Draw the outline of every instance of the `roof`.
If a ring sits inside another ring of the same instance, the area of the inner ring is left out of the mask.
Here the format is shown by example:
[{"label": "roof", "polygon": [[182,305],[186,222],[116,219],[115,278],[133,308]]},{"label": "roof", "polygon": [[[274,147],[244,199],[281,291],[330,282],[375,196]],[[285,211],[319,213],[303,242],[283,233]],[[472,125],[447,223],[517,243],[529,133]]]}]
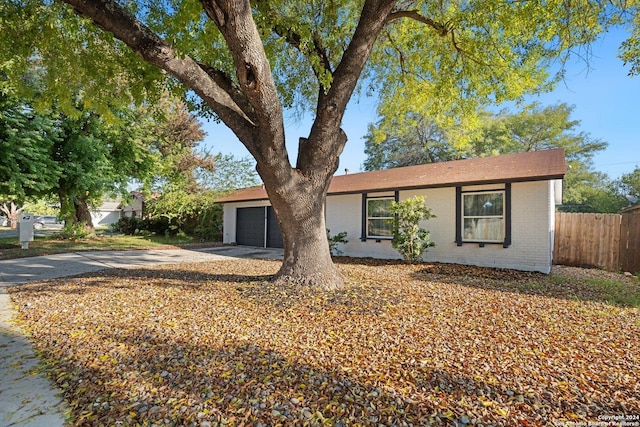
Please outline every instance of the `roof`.
[{"label": "roof", "polygon": [[629,206],[624,208],[620,210],[620,213],[640,213],[640,204],[636,204],[636,205]]},{"label": "roof", "polygon": [[115,211],[119,209],[120,209],[120,202],[116,201],[104,201],[101,206],[99,206],[98,210],[103,211]]},{"label": "roof", "polygon": [[[565,156],[563,148],[489,157],[450,161],[343,175],[333,177],[328,190],[329,195],[379,191],[399,190],[467,185],[488,184],[502,182],[535,181],[540,180],[561,179],[566,172]],[[231,202],[269,199],[263,185],[239,190],[219,200],[223,203]]]}]

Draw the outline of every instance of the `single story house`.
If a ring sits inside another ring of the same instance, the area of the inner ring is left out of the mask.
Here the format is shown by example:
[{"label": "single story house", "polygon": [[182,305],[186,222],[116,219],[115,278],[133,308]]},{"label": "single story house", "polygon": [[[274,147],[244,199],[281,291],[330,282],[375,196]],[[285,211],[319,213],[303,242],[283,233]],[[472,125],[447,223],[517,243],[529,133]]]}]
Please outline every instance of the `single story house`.
[{"label": "single story house", "polygon": [[118,222],[120,215],[120,203],[117,201],[109,200],[105,200],[96,210],[91,212],[92,220],[94,226],[100,226],[107,225]]},{"label": "single story house", "polygon": [[132,196],[132,200],[127,204],[121,204],[120,207],[122,217],[132,217],[143,218],[144,214],[145,196],[141,192],[137,191],[131,191],[130,194]]},{"label": "single story house", "polygon": [[[562,203],[562,180],[566,171],[564,149],[554,149],[484,158],[469,159],[334,176],[329,187],[326,205],[326,225],[333,235],[346,230],[348,243],[339,247],[346,256],[391,259],[402,258],[392,246],[390,203],[424,195],[426,204],[436,217],[419,224],[431,232],[431,239],[435,244],[423,258],[428,261],[514,269],[549,273],[551,268],[555,222],[555,207]],[[282,238],[265,190],[261,185],[240,190],[222,199],[223,207],[223,243],[266,247],[282,247]]]}]

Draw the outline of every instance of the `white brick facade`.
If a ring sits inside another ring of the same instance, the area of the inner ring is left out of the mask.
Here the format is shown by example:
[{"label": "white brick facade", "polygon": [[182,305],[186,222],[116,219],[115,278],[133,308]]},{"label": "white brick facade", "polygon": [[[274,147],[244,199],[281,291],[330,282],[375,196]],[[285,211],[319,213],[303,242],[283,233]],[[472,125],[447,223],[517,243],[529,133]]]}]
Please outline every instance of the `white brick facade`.
[{"label": "white brick facade", "polygon": [[[425,197],[427,205],[436,216],[420,225],[431,232],[431,240],[437,245],[429,249],[424,259],[428,261],[514,269],[547,273],[551,270],[555,213],[555,203],[559,198],[557,193],[561,186],[556,185],[556,180],[541,180],[511,183],[511,244],[506,248],[501,244],[486,244],[482,247],[477,243],[456,244],[456,187],[449,187],[399,191],[399,200],[405,200],[416,195]],[[361,239],[363,215],[362,193],[331,195],[327,196],[326,223],[332,235],[346,230],[348,243],[339,247],[346,256],[392,259],[402,258],[388,240]],[[267,200],[224,203],[224,243],[234,243],[236,234],[236,208],[269,205]],[[463,191],[504,189],[506,184],[489,184],[462,187]],[[394,195],[388,191],[369,195]]]}]

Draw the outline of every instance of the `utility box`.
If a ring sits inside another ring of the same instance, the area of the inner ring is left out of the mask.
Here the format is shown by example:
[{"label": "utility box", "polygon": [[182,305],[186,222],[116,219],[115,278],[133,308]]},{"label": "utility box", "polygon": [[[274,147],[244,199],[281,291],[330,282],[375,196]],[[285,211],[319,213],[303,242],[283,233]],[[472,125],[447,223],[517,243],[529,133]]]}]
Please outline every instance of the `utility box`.
[{"label": "utility box", "polygon": [[28,242],[34,241],[34,215],[27,213],[22,213],[20,216],[18,225],[19,233],[19,239],[22,244],[22,249],[28,249]]}]

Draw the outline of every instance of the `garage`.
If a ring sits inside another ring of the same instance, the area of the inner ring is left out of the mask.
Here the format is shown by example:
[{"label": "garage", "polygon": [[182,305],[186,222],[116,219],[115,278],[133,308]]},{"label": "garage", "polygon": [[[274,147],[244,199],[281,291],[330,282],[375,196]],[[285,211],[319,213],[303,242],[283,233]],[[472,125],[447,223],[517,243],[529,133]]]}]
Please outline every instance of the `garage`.
[{"label": "garage", "polygon": [[238,208],[236,211],[236,243],[240,245],[264,247],[284,248],[284,247],[281,233],[272,207],[267,206],[265,207],[254,207]]}]

